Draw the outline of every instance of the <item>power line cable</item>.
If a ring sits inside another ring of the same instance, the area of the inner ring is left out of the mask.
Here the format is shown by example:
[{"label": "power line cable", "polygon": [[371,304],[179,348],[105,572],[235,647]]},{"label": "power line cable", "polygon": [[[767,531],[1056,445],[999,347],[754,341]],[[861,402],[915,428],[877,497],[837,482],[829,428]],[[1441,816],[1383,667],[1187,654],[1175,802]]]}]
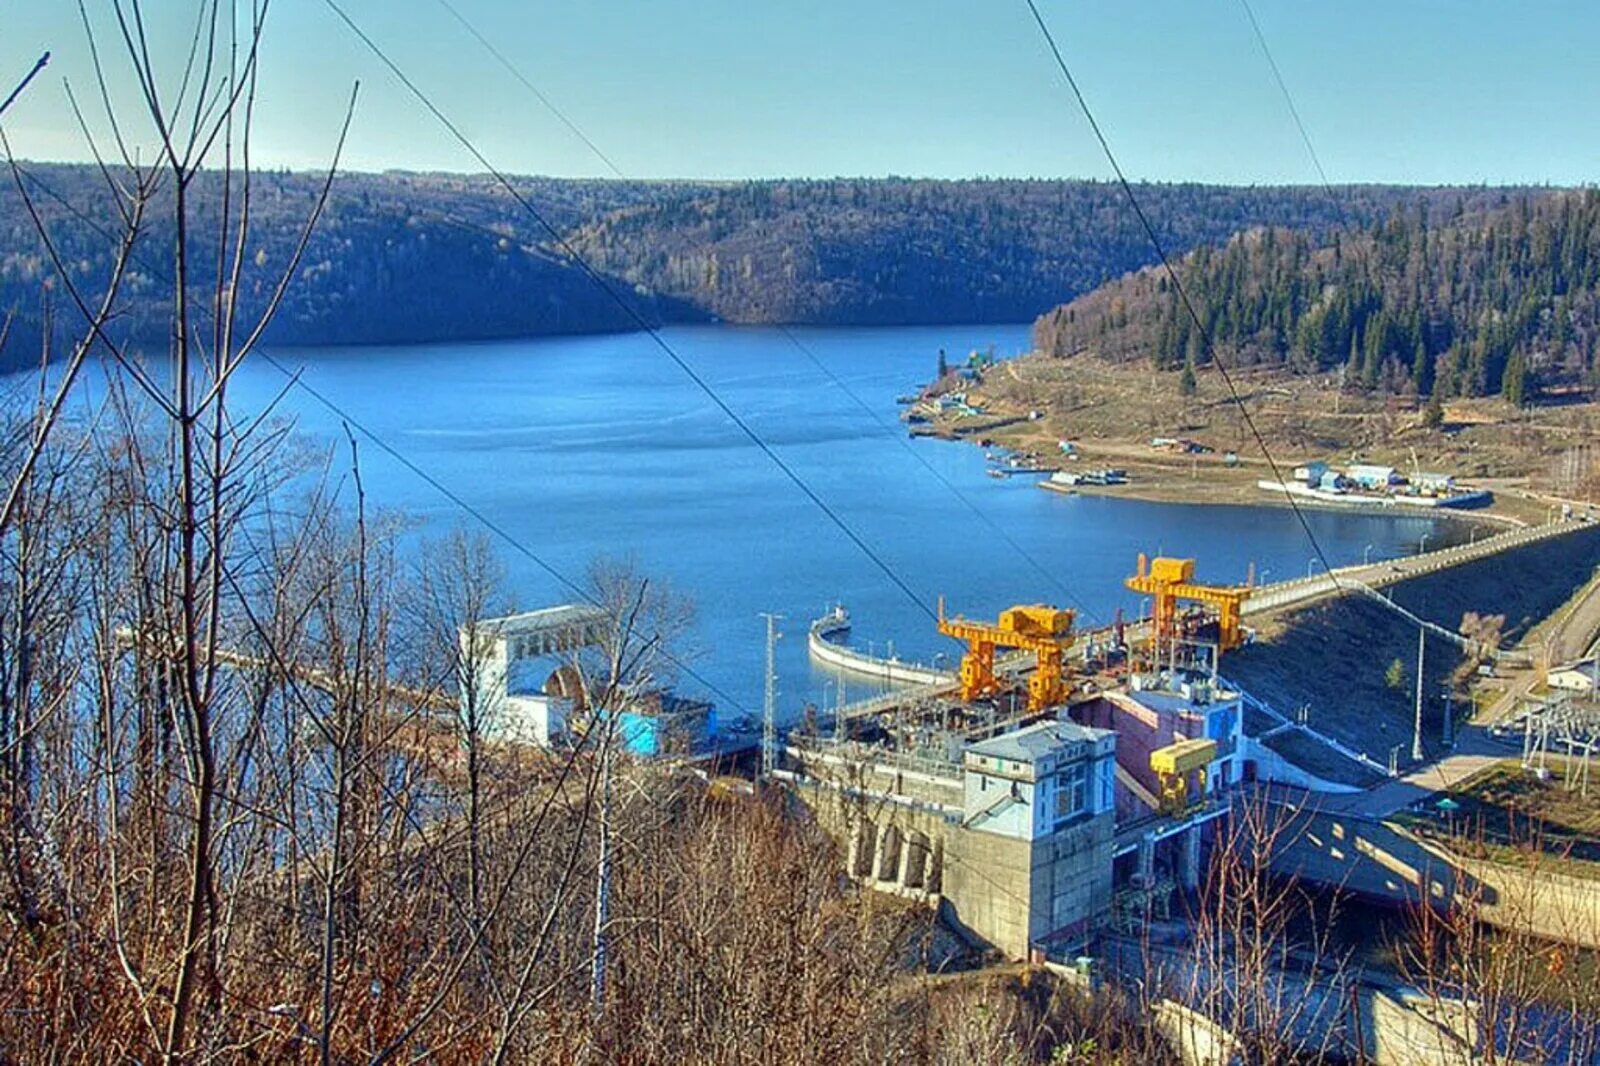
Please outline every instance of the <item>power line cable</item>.
[{"label": "power line cable", "polygon": [[[333,400],[306,382],[302,374],[289,368],[262,346],[253,351],[287,378],[291,384],[307,394],[344,423],[355,430],[463,512],[551,577],[561,586],[590,604],[601,606],[588,591],[425,469],[410,459],[377,433],[342,408]],[[114,239],[102,225],[33,173],[17,164],[18,172],[81,221],[108,239]],[[749,712],[739,701],[680,659],[663,649],[663,658],[720,700],[743,713]],[[134,251],[130,256],[158,279],[170,285],[175,283],[160,267]],[[201,305],[202,314],[210,310]]]},{"label": "power line cable", "polygon": [[1248,0],[1240,0],[1257,42],[1264,56],[1309,156],[1323,186],[1338,211],[1344,215],[1343,204],[1336,196],[1310,136],[1255,14]]},{"label": "power line cable", "polygon": [[0,105],[0,114],[4,113],[21,94],[38,74],[46,67],[50,60],[52,54],[47,50],[40,57],[29,71],[14,88]]},{"label": "power line cable", "polygon": [[892,425],[885,420],[826,365],[785,326],[779,325],[779,330],[799,350],[835,385],[870,417],[932,476],[983,522],[986,527],[1042,577],[1072,602],[1087,619],[1094,622],[1095,616],[1087,604],[1027,550],[984,510],[941,472]]},{"label": "power line cable", "polygon": [[1024,0],[1056,63],[1110,165],[1123,192],[1160,261],[1166,275],[1201,338],[1204,350],[1219,373],[1252,436],[1255,440],[1324,570],[1336,588],[1342,588],[1328,558],[1303,511],[1290,491],[1278,463],[1250,413],[1225,364],[1216,351],[1210,332],[1199,315],[1172,265],[1170,258],[1135,193],[1035,0]]},{"label": "power line cable", "polygon": [[466,18],[450,0],[437,0],[440,4],[504,68],[531,93],[534,97],[576,137],[619,179],[627,180],[618,166],[550,99],[520,72],[500,50]]},{"label": "power line cable", "polygon": [[[1330,202],[1342,217],[1347,227],[1351,224],[1351,216],[1344,201],[1335,193],[1311,137],[1249,0],[1240,0],[1254,37],[1270,70]],[[1374,594],[1372,598],[1388,606],[1408,620],[1416,622],[1425,629],[1430,623],[1393,603],[1392,599]],[[1362,586],[1364,592],[1373,593],[1370,588]],[[1376,263],[1381,269],[1382,263],[1380,258]],[[1420,394],[1420,380],[1417,388]]]},{"label": "power line cable", "polygon": [[335,0],[323,0],[326,5],[412,95],[447,130],[538,224],[589,280],[619,308],[773,464],[805,495],[852,544],[884,574],[916,607],[934,621],[938,614],[913,591],[908,583],[788,464],[661,335],[652,324],[600,274],[460,129],[352,18]]},{"label": "power line cable", "polygon": [[[679,368],[868,559],[873,562],[908,599],[933,620],[936,613],[913,592],[906,581],[787,464],[759,434],[724,401],[717,391],[662,338],[657,330],[590,265],[564,237],[476,147],[365,32],[332,0],[325,2],[392,73],[477,160],[586,275],[590,281],[602,290]],[[348,422],[381,449],[567,587],[581,591],[577,585],[455,493],[300,378],[262,348],[257,353],[331,411]],[[732,699],[680,662],[678,666],[719,696],[738,706]],[[67,202],[52,192],[53,198]]]},{"label": "power line cable", "polygon": [[[772,326],[829,380],[864,412],[909,455],[964,505],[1004,544],[1018,555],[1040,576],[1074,604],[1085,618],[1093,620],[1094,614],[1083,600],[1027,550],[999,523],[938,470],[920,450],[911,445],[897,427],[888,422],[824,363],[812,348],[806,344],[784,323],[776,323]],[[630,180],[602,150],[540,90],[469,20],[448,0],[438,0],[465,29],[478,42],[521,84],[577,137],[621,180]]]}]

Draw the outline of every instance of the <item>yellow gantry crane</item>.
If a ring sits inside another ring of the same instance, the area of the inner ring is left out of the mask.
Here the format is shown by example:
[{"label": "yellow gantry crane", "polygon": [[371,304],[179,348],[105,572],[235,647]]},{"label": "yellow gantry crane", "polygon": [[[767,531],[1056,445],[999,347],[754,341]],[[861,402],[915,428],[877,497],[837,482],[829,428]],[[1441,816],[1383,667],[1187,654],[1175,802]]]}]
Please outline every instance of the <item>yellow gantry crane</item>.
[{"label": "yellow gantry crane", "polygon": [[1242,604],[1252,590],[1247,586],[1209,586],[1194,582],[1195,560],[1160,557],[1150,561],[1140,552],[1136,575],[1126,580],[1126,588],[1152,597],[1152,647],[1158,648],[1178,638],[1177,609],[1179,601],[1201,602],[1217,609],[1220,651],[1229,651],[1243,643],[1241,616]]},{"label": "yellow gantry crane", "polygon": [[995,674],[995,649],[1001,647],[1033,651],[1037,657],[1037,666],[1028,682],[1028,711],[1035,712],[1064,701],[1067,691],[1063,678],[1064,653],[1071,641],[1075,612],[1044,605],[1017,605],[1002,612],[997,623],[970,621],[960,617],[946,618],[941,596],[938,624],[941,633],[966,643],[968,648],[960,667],[961,698],[968,701],[991,697],[999,691],[999,683]]},{"label": "yellow gantry crane", "polygon": [[1205,793],[1207,768],[1216,755],[1217,743],[1212,738],[1185,739],[1150,752],[1149,760],[1151,768],[1158,776],[1161,788],[1160,802],[1162,814],[1179,815],[1191,806],[1188,781],[1191,774],[1198,777],[1197,798],[1203,798]]}]

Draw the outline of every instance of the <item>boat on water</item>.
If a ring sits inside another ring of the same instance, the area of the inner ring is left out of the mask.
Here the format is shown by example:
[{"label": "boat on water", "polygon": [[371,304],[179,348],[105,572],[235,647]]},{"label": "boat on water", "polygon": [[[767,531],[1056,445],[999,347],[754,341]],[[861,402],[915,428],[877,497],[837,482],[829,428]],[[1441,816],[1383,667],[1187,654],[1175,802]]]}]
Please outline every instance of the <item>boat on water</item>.
[{"label": "boat on water", "polygon": [[987,475],[993,478],[1000,479],[1006,479],[1010,477],[1010,471],[1000,468],[991,467],[986,470]]},{"label": "boat on water", "polygon": [[1091,486],[1110,486],[1126,484],[1129,479],[1125,469],[1107,469],[1079,473],[1060,471],[1053,472],[1047,482],[1051,488],[1060,488],[1084,485]]}]

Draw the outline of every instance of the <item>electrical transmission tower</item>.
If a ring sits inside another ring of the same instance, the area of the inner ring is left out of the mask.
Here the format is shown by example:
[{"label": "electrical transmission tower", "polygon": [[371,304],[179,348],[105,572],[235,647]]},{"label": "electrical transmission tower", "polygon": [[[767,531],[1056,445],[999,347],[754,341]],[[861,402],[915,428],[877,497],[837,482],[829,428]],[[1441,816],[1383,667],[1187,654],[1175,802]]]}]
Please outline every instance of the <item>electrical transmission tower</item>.
[{"label": "electrical transmission tower", "polygon": [[784,616],[774,613],[762,613],[767,623],[766,659],[761,759],[763,779],[769,779],[777,764],[777,742],[776,717],[777,685],[775,652],[777,642],[781,635],[777,628],[777,623]]}]

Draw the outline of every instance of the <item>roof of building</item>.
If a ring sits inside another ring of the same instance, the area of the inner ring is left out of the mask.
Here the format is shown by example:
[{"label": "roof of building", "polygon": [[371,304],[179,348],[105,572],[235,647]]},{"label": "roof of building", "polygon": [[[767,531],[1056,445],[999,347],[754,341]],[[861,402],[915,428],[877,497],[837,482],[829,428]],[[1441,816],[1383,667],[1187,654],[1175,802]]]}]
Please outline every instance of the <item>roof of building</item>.
[{"label": "roof of building", "polygon": [[1015,785],[1011,790],[1002,791],[998,798],[986,808],[971,815],[967,818],[964,824],[971,827],[979,827],[984,823],[995,819],[1013,807],[1027,805],[1017,793]]},{"label": "roof of building", "polygon": [[1113,731],[1083,726],[1071,721],[1044,721],[973,744],[965,750],[980,756],[1004,759],[1010,761],[1031,763],[1068,745],[1097,741],[1104,737],[1114,735]]},{"label": "roof of building", "polygon": [[602,607],[586,604],[565,604],[493,619],[484,619],[478,624],[484,629],[503,634],[522,636],[561,631],[582,626],[593,626],[607,621],[609,615]]},{"label": "roof of building", "polygon": [[1237,700],[1238,694],[1220,686],[1210,688],[1209,698],[1200,703],[1181,692],[1168,689],[1130,689],[1126,695],[1146,707],[1159,712],[1177,713],[1190,712],[1203,713],[1217,705]]}]

